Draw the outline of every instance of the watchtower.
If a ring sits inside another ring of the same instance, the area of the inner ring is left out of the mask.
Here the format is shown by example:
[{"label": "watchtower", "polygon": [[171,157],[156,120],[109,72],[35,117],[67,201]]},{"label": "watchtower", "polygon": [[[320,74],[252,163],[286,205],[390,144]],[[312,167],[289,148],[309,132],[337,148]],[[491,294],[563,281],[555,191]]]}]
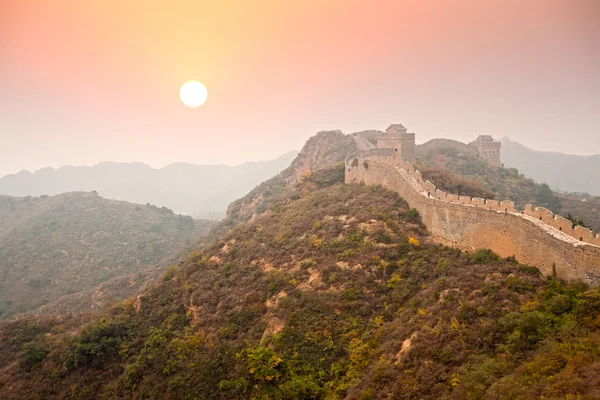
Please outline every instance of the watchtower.
[{"label": "watchtower", "polygon": [[501,142],[494,140],[491,135],[480,135],[477,139],[469,144],[477,148],[479,157],[485,160],[490,166],[497,167],[501,166],[500,154],[501,148]]},{"label": "watchtower", "polygon": [[415,141],[415,133],[407,133],[407,129],[401,124],[392,124],[387,128],[385,133],[381,133],[377,138],[377,148],[391,148],[395,149],[397,155],[405,161],[412,163],[415,163],[415,152],[416,148]]}]

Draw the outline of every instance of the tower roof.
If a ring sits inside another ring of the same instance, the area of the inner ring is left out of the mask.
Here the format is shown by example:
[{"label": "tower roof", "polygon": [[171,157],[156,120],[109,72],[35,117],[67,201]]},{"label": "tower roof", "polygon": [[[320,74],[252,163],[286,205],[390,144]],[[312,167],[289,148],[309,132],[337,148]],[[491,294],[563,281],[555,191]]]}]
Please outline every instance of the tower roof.
[{"label": "tower roof", "polygon": [[391,130],[406,131],[407,129],[402,124],[398,123],[399,124],[392,124],[385,130]]}]

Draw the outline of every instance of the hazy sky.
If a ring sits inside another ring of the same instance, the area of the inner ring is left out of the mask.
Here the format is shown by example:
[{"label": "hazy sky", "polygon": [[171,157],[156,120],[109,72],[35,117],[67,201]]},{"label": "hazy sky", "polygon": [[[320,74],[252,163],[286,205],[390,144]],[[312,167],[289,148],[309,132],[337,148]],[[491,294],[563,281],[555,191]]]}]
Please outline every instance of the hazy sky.
[{"label": "hazy sky", "polygon": [[[100,161],[142,161],[158,167],[177,160],[198,163],[240,163],[244,161],[274,158],[290,149],[300,149],[307,138],[319,130],[340,129],[347,133],[365,129],[385,129],[390,123],[400,122],[417,134],[418,143],[437,136],[469,141],[482,132],[498,138],[505,136],[537,149],[583,154],[600,154],[600,1],[592,0],[301,0],[182,1],[172,0],[0,0],[0,174],[67,164],[90,165]],[[184,107],[177,96],[180,86],[188,80],[201,80],[209,90],[208,102],[197,110]]]}]

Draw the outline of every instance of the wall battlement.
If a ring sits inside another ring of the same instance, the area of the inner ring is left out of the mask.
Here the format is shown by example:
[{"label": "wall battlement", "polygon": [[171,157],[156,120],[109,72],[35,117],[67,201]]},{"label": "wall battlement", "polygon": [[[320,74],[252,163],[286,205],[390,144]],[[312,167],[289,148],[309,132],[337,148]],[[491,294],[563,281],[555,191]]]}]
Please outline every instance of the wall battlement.
[{"label": "wall battlement", "polygon": [[521,262],[539,267],[543,273],[550,274],[554,264],[561,278],[586,280],[592,282],[600,282],[600,235],[594,235],[591,230],[577,226],[573,228],[571,222],[542,207],[527,205],[523,211],[517,211],[513,202],[460,196],[439,190],[430,181],[424,180],[421,173],[410,163],[398,157],[389,149],[368,149],[351,154],[346,159],[345,183],[378,184],[397,192],[413,207],[419,211],[425,224],[436,240],[445,244],[462,248],[488,248],[505,257],[514,256]]}]

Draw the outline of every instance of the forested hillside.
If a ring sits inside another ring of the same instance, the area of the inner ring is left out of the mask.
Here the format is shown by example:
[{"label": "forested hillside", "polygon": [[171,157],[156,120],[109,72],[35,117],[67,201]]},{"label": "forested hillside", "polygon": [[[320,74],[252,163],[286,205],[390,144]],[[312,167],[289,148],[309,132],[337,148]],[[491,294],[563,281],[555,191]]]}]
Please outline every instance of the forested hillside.
[{"label": "forested hillside", "polygon": [[165,268],[163,264],[178,256],[197,242],[214,223],[210,221],[201,221],[175,214],[169,209],[104,199],[96,194],[78,192],[56,196],[29,197],[23,198],[0,196],[0,318],[7,318],[28,311],[57,312],[80,311],[104,305],[116,299],[123,299],[139,290]]},{"label": "forested hillside", "polygon": [[397,195],[379,187],[342,184],[343,167],[312,172],[272,204],[270,211],[238,226],[178,266],[168,270],[157,285],[102,314],[60,318],[29,318],[0,324],[0,397],[8,399],[37,398],[60,399],[113,398],[290,399],[564,399],[571,398],[592,399],[600,397],[600,292],[582,284],[560,282],[560,277],[543,277],[535,267],[522,265],[484,250],[467,253],[431,243],[418,214]]}]

